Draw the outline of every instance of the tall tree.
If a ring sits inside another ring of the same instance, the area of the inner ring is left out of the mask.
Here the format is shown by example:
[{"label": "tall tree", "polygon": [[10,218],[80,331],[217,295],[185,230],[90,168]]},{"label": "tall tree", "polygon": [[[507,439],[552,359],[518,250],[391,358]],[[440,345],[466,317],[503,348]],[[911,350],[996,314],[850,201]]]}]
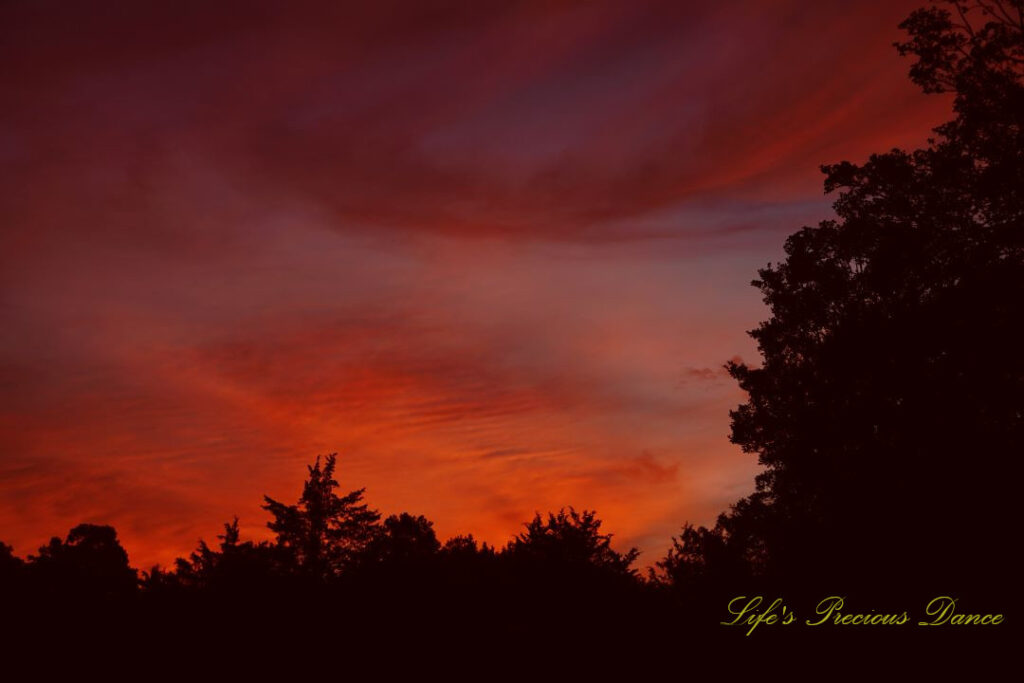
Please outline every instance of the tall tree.
[{"label": "tall tree", "polygon": [[265,495],[264,507],[275,517],[267,526],[277,534],[277,544],[288,553],[297,568],[310,575],[321,578],[333,577],[351,564],[355,559],[379,533],[379,514],[362,501],[365,489],[354,490],[343,496],[337,495],[338,482],[334,478],[337,454],[329,454],[322,465],[319,455],[314,465],[308,467],[309,475],[297,504],[287,505]]},{"label": "tall tree", "polygon": [[[1024,317],[1024,1],[986,2],[949,2],[914,11],[901,26],[910,38],[896,45],[901,54],[918,57],[909,74],[927,93],[954,93],[954,119],[940,127],[924,149],[873,154],[864,165],[845,162],[824,167],[826,192],[838,192],[834,218],[801,230],[786,240],[784,261],[764,268],[753,284],[761,290],[772,316],[751,333],[763,357],[760,367],[731,362],[727,369],[749,396],[732,414],[732,441],[759,457],[766,470],[757,478],[757,492],[722,518],[715,530],[739,557],[767,558],[764,570],[799,581],[818,575],[879,583],[898,578],[925,586],[1005,571],[1017,452],[1024,443],[1024,356],[1019,351],[1017,326]],[[755,532],[730,537],[730,528]]]}]

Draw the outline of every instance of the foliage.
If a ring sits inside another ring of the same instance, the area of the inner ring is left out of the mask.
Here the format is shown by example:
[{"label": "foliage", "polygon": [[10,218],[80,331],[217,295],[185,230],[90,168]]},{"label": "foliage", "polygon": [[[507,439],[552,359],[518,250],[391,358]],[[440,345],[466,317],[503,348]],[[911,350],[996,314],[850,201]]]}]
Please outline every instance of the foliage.
[{"label": "foliage", "polygon": [[635,547],[622,554],[611,548],[612,535],[600,533],[601,521],[596,518],[596,512],[584,510],[580,513],[571,507],[555,513],[549,513],[546,522],[538,512],[525,528],[508,546],[507,552],[516,557],[527,559],[542,565],[552,565],[567,568],[592,568],[620,575],[632,575],[635,571],[631,567],[640,553]]},{"label": "foliage", "polygon": [[287,561],[278,548],[267,542],[241,541],[238,520],[236,516],[231,523],[224,523],[224,534],[217,536],[220,541],[219,550],[212,549],[201,539],[197,550],[192,552],[188,558],[178,558],[175,563],[175,573],[170,576],[156,568],[144,578],[154,588],[173,586],[178,587],[200,588],[233,592],[244,592],[258,586],[266,584],[282,574]]},{"label": "foliage", "polygon": [[366,560],[373,565],[379,564],[412,566],[421,565],[435,558],[442,547],[434,531],[432,522],[421,515],[414,516],[406,512],[399,515],[391,515],[384,521],[382,532],[368,544],[365,552]]},{"label": "foliage", "polygon": [[[764,360],[759,368],[735,361],[726,365],[749,399],[732,413],[732,441],[757,455],[766,469],[757,479],[757,492],[721,520],[716,533],[737,557],[766,554],[777,576],[802,577],[828,565],[861,577],[879,555],[891,559],[906,581],[942,561],[952,573],[1001,551],[1000,538],[1009,515],[1011,454],[1022,442],[1024,367],[1013,333],[1024,312],[1024,46],[1021,2],[949,3],[950,7],[918,9],[901,25],[911,36],[898,50],[918,57],[910,76],[927,92],[955,92],[955,119],[939,128],[926,148],[873,155],[862,165],[845,162],[824,167],[826,192],[840,192],[834,206],[837,218],[800,230],[785,242],[785,261],[762,269],[753,284],[761,290],[772,316],[751,333]],[[943,561],[950,537],[969,540],[971,553]],[[737,539],[725,532],[728,525],[750,527],[756,532]],[[707,543],[704,531],[688,530],[687,541]],[[669,560],[687,567],[687,553],[676,550]]]},{"label": "foliage", "polygon": [[270,512],[274,518],[267,526],[277,534],[277,544],[289,554],[296,566],[308,575],[325,578],[336,575],[353,562],[378,535],[380,515],[361,502],[365,489],[354,490],[343,496],[337,495],[338,482],[334,478],[337,454],[329,454],[322,467],[319,456],[313,466],[308,467],[309,474],[299,501],[293,505],[287,505],[266,496],[264,508]]},{"label": "foliage", "polygon": [[80,524],[70,530],[65,539],[53,537],[47,545],[41,547],[37,556],[30,556],[29,563],[34,578],[40,583],[63,594],[109,598],[123,597],[134,592],[137,586],[137,574],[129,565],[127,553],[118,541],[115,529],[106,525]]}]

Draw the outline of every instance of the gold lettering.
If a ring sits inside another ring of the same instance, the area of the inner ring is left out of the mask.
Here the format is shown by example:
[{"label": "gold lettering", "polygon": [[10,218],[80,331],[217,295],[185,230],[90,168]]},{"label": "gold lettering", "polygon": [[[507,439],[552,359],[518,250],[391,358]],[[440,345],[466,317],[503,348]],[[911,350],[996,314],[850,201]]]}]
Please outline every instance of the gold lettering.
[{"label": "gold lettering", "polygon": [[932,622],[923,621],[919,622],[919,626],[934,626],[941,625],[948,621],[953,612],[956,600],[948,596],[940,596],[931,600],[926,607],[925,611],[928,616],[933,617]]},{"label": "gold lettering", "polygon": [[926,614],[931,617],[931,621],[918,621],[919,626],[937,626],[946,624],[953,625],[999,625],[1003,620],[1003,615],[999,614],[962,614],[955,611],[957,600],[949,596],[938,596],[930,601],[925,608]]},{"label": "gold lettering", "polygon": [[813,622],[809,619],[805,622],[809,626],[815,626],[820,625],[829,620],[833,612],[837,612],[843,607],[844,601],[842,597],[836,596],[829,596],[819,602],[815,609],[815,613],[822,616],[818,621]]}]

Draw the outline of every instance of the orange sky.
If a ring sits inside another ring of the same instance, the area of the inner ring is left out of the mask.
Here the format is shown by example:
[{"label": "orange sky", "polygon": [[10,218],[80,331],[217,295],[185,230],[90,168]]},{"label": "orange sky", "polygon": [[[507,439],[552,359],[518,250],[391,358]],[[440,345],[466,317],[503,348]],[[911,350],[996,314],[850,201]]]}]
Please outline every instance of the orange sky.
[{"label": "orange sky", "polygon": [[114,524],[136,567],[169,562],[238,514],[244,535],[266,537],[262,494],[293,501],[315,455],[337,451],[343,489],[367,487],[367,500],[385,514],[408,511],[431,518],[442,537],[464,532],[501,545],[534,513],[568,505],[597,510],[619,546],[640,545],[642,564],[652,564],[684,522],[706,523],[751,488],[757,462],[728,443],[728,411],[744,398],[720,367],[731,357],[758,358],[746,333],[766,315],[751,281],[766,262],[779,259],[784,235],[829,215],[817,165],[920,142],[948,114],[948,102],[918,94],[893,48],[898,22],[919,2],[568,3],[248,3],[211,10],[206,2],[23,2],[6,3],[0,38],[5,105],[0,111],[0,537],[23,556],[80,521]]}]

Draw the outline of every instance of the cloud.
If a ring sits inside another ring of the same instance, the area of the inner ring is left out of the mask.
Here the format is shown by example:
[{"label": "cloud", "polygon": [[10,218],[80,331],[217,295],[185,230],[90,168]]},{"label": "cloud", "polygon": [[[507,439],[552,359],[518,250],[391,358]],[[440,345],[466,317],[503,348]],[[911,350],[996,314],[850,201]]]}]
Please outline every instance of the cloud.
[{"label": "cloud", "polygon": [[765,1],[739,3],[350,2],[113,2],[103,4],[16,2],[5,5],[0,86],[9,94],[0,115],[0,209],[4,233],[0,278],[0,527],[22,553],[81,521],[114,522],[138,565],[169,561],[238,513],[246,533],[266,536],[259,495],[297,495],[306,465],[317,453],[340,452],[343,481],[388,513],[411,509],[433,518],[441,535],[463,532],[500,545],[537,511],[595,507],[617,539],[664,545],[683,520],[707,522],[751,485],[756,463],[728,443],[728,412],[743,396],[719,368],[725,359],[757,353],[746,333],[765,313],[749,283],[763,263],[779,258],[782,235],[828,214],[818,164],[921,141],[949,105],[916,93],[891,45],[899,20],[917,4]]},{"label": "cloud", "polygon": [[[311,3],[290,8],[284,21],[270,9],[247,11],[236,26],[219,7],[119,4],[100,25],[68,8],[54,16],[27,16],[13,26],[11,81],[22,93],[5,117],[12,132],[13,170],[22,178],[22,212],[37,209],[44,192],[59,191],[65,198],[53,221],[72,231],[85,220],[93,229],[180,243],[182,204],[199,200],[204,210],[224,211],[223,187],[209,192],[189,179],[215,168],[239,193],[315,205],[341,230],[431,231],[468,237],[498,235],[548,239],[600,240],[604,227],[718,196],[791,200],[821,192],[815,169],[832,154],[863,157],[880,140],[918,142],[947,105],[916,94],[890,44],[903,8],[764,2],[696,9],[660,2],[630,5],[600,3],[552,8],[548,3],[505,4],[443,3],[433,11]],[[189,239],[218,242],[204,230]],[[50,40],[29,42],[26,38],[46,31]]]}]

